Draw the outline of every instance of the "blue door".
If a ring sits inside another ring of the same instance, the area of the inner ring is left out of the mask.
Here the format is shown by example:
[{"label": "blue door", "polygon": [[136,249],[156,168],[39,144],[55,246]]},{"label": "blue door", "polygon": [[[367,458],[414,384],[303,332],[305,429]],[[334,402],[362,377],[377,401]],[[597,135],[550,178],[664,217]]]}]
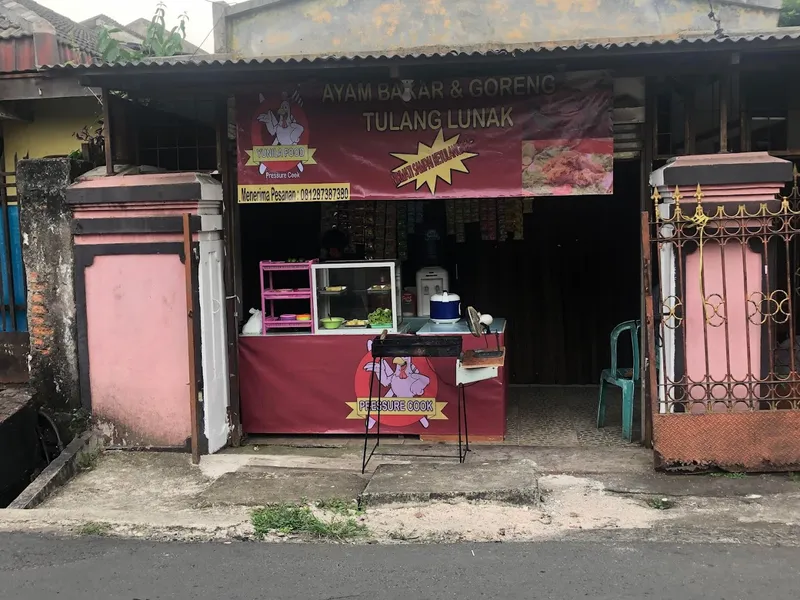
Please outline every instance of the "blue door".
[{"label": "blue door", "polygon": [[2,287],[2,306],[0,306],[0,332],[27,332],[27,302],[25,284],[25,275],[23,266],[19,216],[19,208],[15,198],[11,197],[5,210],[0,209],[0,283]]}]

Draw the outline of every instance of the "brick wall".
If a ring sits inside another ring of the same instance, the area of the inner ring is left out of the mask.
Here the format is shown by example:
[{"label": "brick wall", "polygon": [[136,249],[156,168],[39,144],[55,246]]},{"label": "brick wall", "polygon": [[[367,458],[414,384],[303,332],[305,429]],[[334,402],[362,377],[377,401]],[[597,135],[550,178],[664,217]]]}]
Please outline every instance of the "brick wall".
[{"label": "brick wall", "polygon": [[30,334],[31,352],[44,356],[49,356],[51,352],[53,341],[54,330],[48,323],[48,314],[44,292],[45,288],[44,284],[40,282],[38,272],[32,271],[28,274],[29,301],[29,314],[28,318]]}]

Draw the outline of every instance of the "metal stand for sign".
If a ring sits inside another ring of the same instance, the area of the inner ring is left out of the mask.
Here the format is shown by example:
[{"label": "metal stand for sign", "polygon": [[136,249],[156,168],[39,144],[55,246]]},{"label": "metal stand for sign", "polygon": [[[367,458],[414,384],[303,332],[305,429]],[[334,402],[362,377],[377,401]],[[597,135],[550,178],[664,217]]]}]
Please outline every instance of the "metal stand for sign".
[{"label": "metal stand for sign", "polygon": [[[368,455],[369,439],[369,425],[372,414],[373,398],[373,385],[376,380],[376,368],[381,360],[385,358],[459,358],[462,351],[462,336],[426,336],[404,335],[389,335],[385,333],[374,339],[371,346],[372,362],[367,413],[365,424],[365,434],[362,461],[362,475],[365,471],[367,464],[380,444],[381,428],[381,399],[378,394],[377,401],[375,443]],[[464,385],[458,385],[458,455],[459,463],[463,463],[469,450],[466,403],[466,395]],[[379,390],[381,380],[377,377]],[[464,435],[462,439],[462,423]]]}]

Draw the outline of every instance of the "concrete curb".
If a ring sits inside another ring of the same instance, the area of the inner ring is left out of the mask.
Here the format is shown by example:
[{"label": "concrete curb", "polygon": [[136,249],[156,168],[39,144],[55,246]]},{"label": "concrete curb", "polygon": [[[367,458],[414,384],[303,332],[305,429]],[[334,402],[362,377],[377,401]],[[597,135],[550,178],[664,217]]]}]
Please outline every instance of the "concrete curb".
[{"label": "concrete curb", "polygon": [[537,505],[541,502],[539,478],[535,465],[530,460],[513,460],[477,462],[458,464],[454,462],[440,463],[379,464],[359,499],[361,506],[373,506],[383,504],[456,500],[489,501],[522,505]]},{"label": "concrete curb", "polygon": [[12,509],[31,509],[42,503],[46,498],[72,478],[78,471],[81,457],[99,452],[103,447],[101,438],[91,430],[74,439],[54,461],[49,464],[44,470],[7,508]]},{"label": "concrete curb", "polygon": [[397,503],[408,503],[427,502],[441,500],[489,501],[521,505],[538,505],[541,500],[540,492],[538,486],[531,488],[518,488],[472,491],[432,492],[364,492],[359,497],[359,505],[364,508]]}]

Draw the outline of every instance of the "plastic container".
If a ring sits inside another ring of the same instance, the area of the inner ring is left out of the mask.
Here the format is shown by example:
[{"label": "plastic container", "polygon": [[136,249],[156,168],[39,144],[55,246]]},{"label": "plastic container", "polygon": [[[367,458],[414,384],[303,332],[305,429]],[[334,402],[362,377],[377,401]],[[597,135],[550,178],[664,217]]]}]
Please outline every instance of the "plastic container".
[{"label": "plastic container", "polygon": [[413,290],[407,288],[403,292],[401,298],[401,314],[406,317],[411,317],[416,316],[416,296]]},{"label": "plastic container", "polygon": [[345,319],[340,317],[329,317],[320,319],[320,324],[323,329],[336,329],[340,328],[345,321]]},{"label": "plastic container", "polygon": [[445,291],[440,294],[433,295],[430,300],[431,320],[437,323],[455,323],[459,321],[461,316],[460,312],[461,308],[460,296]]}]

